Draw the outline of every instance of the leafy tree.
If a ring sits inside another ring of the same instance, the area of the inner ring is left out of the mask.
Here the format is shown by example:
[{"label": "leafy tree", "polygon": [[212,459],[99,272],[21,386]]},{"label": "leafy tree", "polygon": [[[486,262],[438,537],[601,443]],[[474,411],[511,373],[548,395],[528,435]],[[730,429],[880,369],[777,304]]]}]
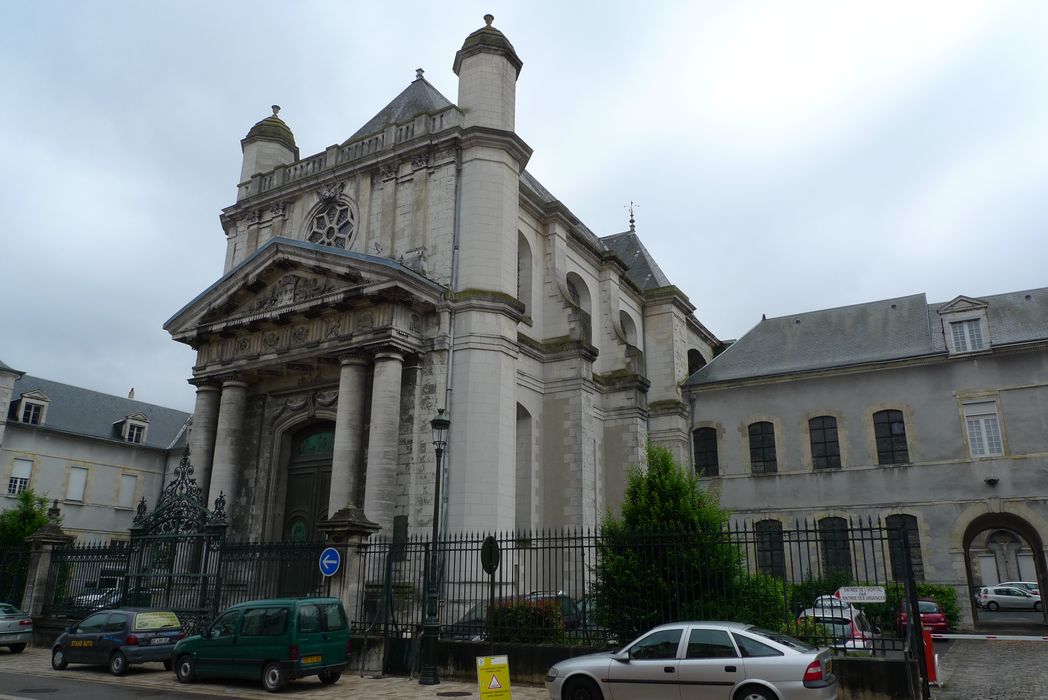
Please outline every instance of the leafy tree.
[{"label": "leafy tree", "polygon": [[728,527],[729,512],[721,507],[715,494],[704,489],[694,473],[677,465],[667,448],[648,444],[646,469],[636,467],[630,470],[620,517],[606,516],[598,543],[598,559],[595,569],[594,599],[597,620],[624,641],[655,625],[677,620],[716,619],[738,619],[779,629],[787,618],[783,583],[769,576],[750,576],[745,569],[740,544],[732,540]]},{"label": "leafy tree", "polygon": [[37,495],[29,489],[18,495],[16,504],[13,508],[0,512],[0,548],[19,547],[24,546],[26,538],[48,522],[47,508],[47,502],[45,498]]}]

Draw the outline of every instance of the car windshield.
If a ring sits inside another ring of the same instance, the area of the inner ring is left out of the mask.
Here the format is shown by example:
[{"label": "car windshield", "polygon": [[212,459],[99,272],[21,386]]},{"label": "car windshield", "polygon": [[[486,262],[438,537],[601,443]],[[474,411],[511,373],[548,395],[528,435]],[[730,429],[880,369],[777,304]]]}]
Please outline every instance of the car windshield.
[{"label": "car windshield", "polygon": [[18,612],[16,608],[10,605],[6,604],[0,604],[0,614],[12,614]]},{"label": "car windshield", "polygon": [[749,634],[765,638],[782,645],[801,652],[812,652],[817,650],[817,647],[812,646],[793,637],[780,633],[767,630],[755,626],[744,629]]},{"label": "car windshield", "polygon": [[813,620],[824,630],[826,634],[835,637],[850,637],[852,629],[851,623],[849,620],[842,618],[814,617]]},{"label": "car windshield", "polygon": [[939,613],[939,607],[937,603],[930,601],[919,601],[919,609],[921,613]]}]

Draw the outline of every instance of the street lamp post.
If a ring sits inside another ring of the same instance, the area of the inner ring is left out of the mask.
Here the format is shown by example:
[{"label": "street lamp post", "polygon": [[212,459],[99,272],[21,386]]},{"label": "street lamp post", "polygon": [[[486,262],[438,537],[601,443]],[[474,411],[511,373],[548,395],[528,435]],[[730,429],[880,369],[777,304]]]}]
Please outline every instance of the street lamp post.
[{"label": "street lamp post", "polygon": [[446,446],[450,420],[444,415],[445,409],[441,408],[431,422],[433,440],[436,458],[433,517],[431,542],[428,552],[427,569],[429,573],[426,610],[422,640],[423,662],[419,679],[419,685],[434,685],[440,683],[437,670],[436,657],[437,642],[439,635],[437,558],[436,551],[439,533],[440,497],[443,455]]}]

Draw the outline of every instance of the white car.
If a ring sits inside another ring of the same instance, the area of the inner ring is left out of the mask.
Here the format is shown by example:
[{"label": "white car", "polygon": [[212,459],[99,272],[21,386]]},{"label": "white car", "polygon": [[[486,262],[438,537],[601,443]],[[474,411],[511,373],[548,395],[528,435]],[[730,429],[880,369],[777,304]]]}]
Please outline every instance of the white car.
[{"label": "white car", "polygon": [[999,586],[1019,588],[1035,595],[1039,595],[1040,588],[1038,582],[1034,581],[1008,581],[995,584]]},{"label": "white car", "polygon": [[820,649],[783,634],[736,622],[678,622],[661,625],[643,634],[620,650],[576,657],[554,664],[546,674],[546,687],[552,700],[656,700],[699,697],[740,698],[747,700],[837,700],[837,682],[829,649]]},{"label": "white car", "polygon": [[1012,609],[1021,609],[1041,611],[1042,607],[1041,597],[1019,588],[1001,585],[980,588],[979,601],[980,606],[990,611],[1007,608]]},{"label": "white car", "polygon": [[12,653],[21,653],[32,640],[33,626],[31,617],[10,604],[0,603],[0,646],[7,646]]}]

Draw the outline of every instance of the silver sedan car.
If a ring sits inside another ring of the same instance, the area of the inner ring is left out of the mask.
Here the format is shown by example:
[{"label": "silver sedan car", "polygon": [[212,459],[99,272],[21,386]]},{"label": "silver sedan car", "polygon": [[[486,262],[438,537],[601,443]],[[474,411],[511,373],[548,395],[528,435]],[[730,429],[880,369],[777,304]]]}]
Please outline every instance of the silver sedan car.
[{"label": "silver sedan car", "polygon": [[21,653],[32,639],[33,631],[32,619],[29,615],[6,603],[0,603],[0,646],[7,646],[12,653]]},{"label": "silver sedan car", "polygon": [[829,649],[819,649],[786,635],[735,622],[679,622],[659,626],[645,633],[619,651],[575,657],[556,664],[547,671],[546,686],[552,700],[680,700],[685,697],[715,700],[837,700],[837,684]]}]

